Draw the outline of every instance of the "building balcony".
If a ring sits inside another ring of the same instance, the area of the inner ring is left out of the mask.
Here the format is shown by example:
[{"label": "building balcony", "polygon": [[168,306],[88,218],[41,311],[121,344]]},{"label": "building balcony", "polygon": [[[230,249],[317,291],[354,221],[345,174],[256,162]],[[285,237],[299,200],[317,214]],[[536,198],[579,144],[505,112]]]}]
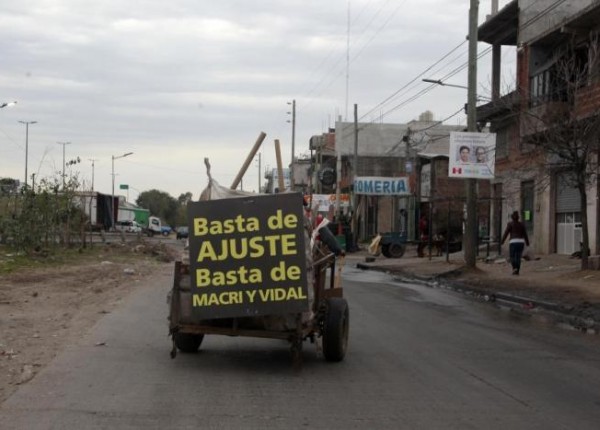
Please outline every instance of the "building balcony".
[{"label": "building balcony", "polygon": [[495,14],[488,17],[486,21],[478,29],[478,40],[493,45],[500,45],[517,46],[517,41],[518,29],[519,9],[517,0],[513,0]]},{"label": "building balcony", "polygon": [[519,111],[519,96],[517,92],[513,91],[497,99],[482,105],[478,106],[476,110],[477,114],[477,121],[480,123],[484,123],[504,120],[511,116],[515,116],[515,113]]}]

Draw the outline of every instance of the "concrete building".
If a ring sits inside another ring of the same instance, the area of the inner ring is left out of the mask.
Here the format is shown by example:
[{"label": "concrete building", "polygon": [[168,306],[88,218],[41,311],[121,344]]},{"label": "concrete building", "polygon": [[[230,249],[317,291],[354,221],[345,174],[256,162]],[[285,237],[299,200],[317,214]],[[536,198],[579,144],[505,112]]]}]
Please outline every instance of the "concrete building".
[{"label": "concrete building", "polygon": [[[451,131],[463,131],[465,127],[444,125],[434,121],[431,113],[427,112],[418,119],[405,124],[363,123],[356,124],[340,121],[336,122],[335,127],[324,134],[312,137],[310,143],[313,165],[313,192],[320,194],[337,193],[347,193],[352,195],[351,214],[353,227],[358,239],[364,241],[369,240],[379,232],[405,231],[410,241],[417,238],[417,222],[420,212],[431,214],[436,233],[444,234],[451,230],[458,241],[461,235],[465,186],[462,179],[448,178],[449,135]],[[484,182],[480,189],[489,201],[489,183]],[[374,189],[367,190],[370,183]],[[363,182],[355,182],[357,178]],[[484,218],[489,219],[487,213]]]},{"label": "concrete building", "polygon": [[[600,27],[600,2],[589,0],[551,2],[534,0],[514,0],[492,15],[479,27],[478,40],[493,45],[492,102],[478,108],[477,117],[480,123],[490,125],[490,131],[497,133],[496,162],[496,178],[493,182],[492,193],[498,199],[491,212],[505,223],[513,210],[519,211],[527,227],[534,252],[569,254],[580,250],[584,229],[588,230],[590,253],[600,253],[598,162],[600,115],[600,54],[598,34]],[[516,46],[516,89],[506,94],[500,94],[501,46]],[[583,204],[578,183],[585,187],[587,202]],[[497,238],[502,232],[498,229],[492,232]]]}]

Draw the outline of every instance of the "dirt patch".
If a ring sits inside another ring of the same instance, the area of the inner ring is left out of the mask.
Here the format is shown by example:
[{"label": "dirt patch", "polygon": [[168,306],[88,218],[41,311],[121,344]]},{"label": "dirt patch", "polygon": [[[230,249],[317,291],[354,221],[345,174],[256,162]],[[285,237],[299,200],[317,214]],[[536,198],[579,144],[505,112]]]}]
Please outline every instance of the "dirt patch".
[{"label": "dirt patch", "polygon": [[0,403],[7,399],[18,386],[30,380],[69,343],[82,336],[105,314],[111,312],[120,301],[130,293],[132,286],[139,285],[179,257],[180,252],[162,243],[135,242],[100,246],[92,251],[87,251],[66,264],[20,269],[0,277]]}]

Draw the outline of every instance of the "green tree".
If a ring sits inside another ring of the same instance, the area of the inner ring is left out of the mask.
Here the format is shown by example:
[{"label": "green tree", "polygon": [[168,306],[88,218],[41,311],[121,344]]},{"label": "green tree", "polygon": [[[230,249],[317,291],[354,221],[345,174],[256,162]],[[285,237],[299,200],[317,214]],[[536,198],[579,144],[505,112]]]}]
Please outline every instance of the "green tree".
[{"label": "green tree", "polygon": [[180,195],[178,199],[179,206],[177,211],[176,226],[183,226],[187,225],[187,204],[193,200],[191,192],[187,192]]},{"label": "green tree", "polygon": [[178,201],[180,205],[185,206],[186,206],[188,202],[192,201],[192,197],[193,197],[191,192],[187,192],[182,194],[178,197]]},{"label": "green tree", "polygon": [[0,178],[0,195],[9,195],[17,193],[18,189],[19,182],[17,179],[9,178]]},{"label": "green tree", "polygon": [[174,197],[163,191],[152,189],[152,190],[141,192],[136,200],[136,204],[141,207],[149,210],[151,215],[157,216],[164,222],[172,226],[175,226],[177,220],[177,216],[179,205],[178,201]]}]

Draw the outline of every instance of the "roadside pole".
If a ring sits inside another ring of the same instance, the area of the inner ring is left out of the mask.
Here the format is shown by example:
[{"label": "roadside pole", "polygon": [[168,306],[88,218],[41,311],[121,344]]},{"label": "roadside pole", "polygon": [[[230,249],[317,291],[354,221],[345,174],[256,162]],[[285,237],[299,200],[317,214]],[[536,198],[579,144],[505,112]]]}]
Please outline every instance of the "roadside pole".
[{"label": "roadside pole", "polygon": [[[467,120],[468,132],[476,132],[476,96],[477,74],[477,48],[478,12],[479,0],[470,0],[469,21],[469,28],[468,85]],[[477,200],[476,179],[468,178],[466,184],[466,214],[465,230],[463,240],[463,247],[466,266],[471,268],[476,266],[476,261],[477,235],[476,230],[477,214]]]},{"label": "roadside pole", "polygon": [[[357,211],[358,207],[358,197],[355,190],[353,185],[352,187],[352,226],[351,224],[352,240],[351,249],[353,250],[357,248],[358,240],[358,215]],[[358,176],[358,123],[357,104],[354,104],[354,145],[353,168],[353,179],[352,184],[354,184],[356,179]]]}]

